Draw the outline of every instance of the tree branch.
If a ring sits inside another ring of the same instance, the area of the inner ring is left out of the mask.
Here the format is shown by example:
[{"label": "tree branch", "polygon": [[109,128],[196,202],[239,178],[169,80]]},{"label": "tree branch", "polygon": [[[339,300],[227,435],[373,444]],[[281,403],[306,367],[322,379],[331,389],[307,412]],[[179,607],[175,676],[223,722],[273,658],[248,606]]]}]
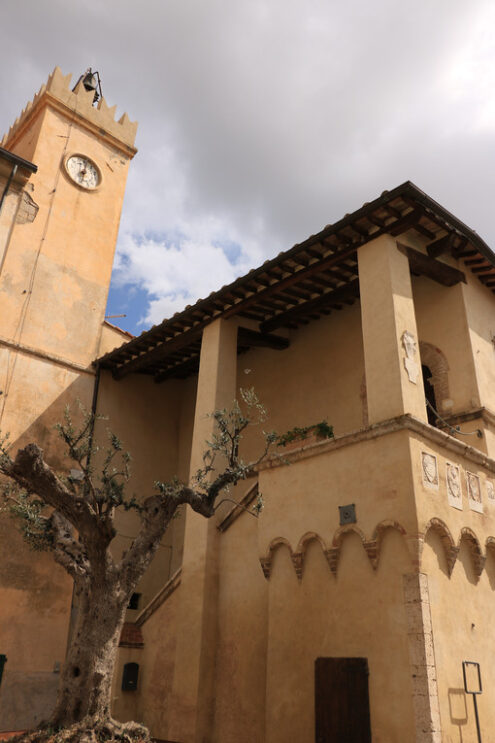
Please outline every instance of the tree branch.
[{"label": "tree branch", "polygon": [[37,494],[47,505],[51,506],[66,518],[80,531],[88,531],[93,524],[91,508],[83,496],[77,494],[68,489],[45,462],[43,458],[43,450],[37,445],[32,443],[19,450],[13,462],[5,457],[0,460],[0,471],[13,480],[22,488],[28,492]]},{"label": "tree branch", "polygon": [[91,570],[90,564],[86,553],[81,543],[75,540],[72,527],[69,521],[56,510],[51,516],[50,520],[53,536],[53,544],[54,558],[74,579],[84,577],[89,577]]}]

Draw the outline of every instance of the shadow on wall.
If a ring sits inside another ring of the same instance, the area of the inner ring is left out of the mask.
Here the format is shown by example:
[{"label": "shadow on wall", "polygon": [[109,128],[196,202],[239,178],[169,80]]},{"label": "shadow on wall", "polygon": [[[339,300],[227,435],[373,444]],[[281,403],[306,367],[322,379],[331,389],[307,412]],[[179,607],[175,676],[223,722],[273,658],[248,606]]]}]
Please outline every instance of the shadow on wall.
[{"label": "shadow on wall", "polygon": [[[0,731],[28,729],[47,716],[54,704],[60,675],[55,671],[64,660],[69,629],[72,594],[72,581],[62,568],[55,563],[51,555],[37,552],[35,559],[8,516],[0,516],[0,653],[5,653],[8,658],[0,690]],[[66,471],[76,465],[66,458],[63,444],[54,426],[63,419],[66,406],[70,405],[76,419],[76,401],[80,400],[86,410],[90,410],[93,393],[94,375],[84,374],[75,379],[11,444],[12,456],[21,448],[31,442],[36,442],[45,452],[46,461],[58,471]],[[160,429],[143,430],[136,395],[126,394],[127,386],[121,385],[112,403],[114,410],[117,404],[126,427],[123,445],[132,452],[133,445],[147,450],[150,439],[159,436]],[[136,480],[143,483],[144,469],[150,492],[154,477],[160,478],[164,474],[158,468],[155,474],[156,456],[150,462],[142,464]],[[157,386],[148,381],[136,383],[138,391],[146,387],[144,405],[155,389],[155,395],[163,394]],[[107,428],[119,428],[110,420],[101,422],[94,436],[104,439]],[[155,563],[155,582],[164,582],[169,575],[161,576],[161,562]],[[127,548],[119,536],[116,541],[116,550]],[[130,482],[131,491],[139,492],[138,484]],[[34,394],[32,404],[42,405]],[[128,534],[128,520],[124,527]],[[169,460],[172,467],[173,454]],[[152,565],[149,572],[154,574]]]},{"label": "shadow on wall", "polygon": [[[35,559],[7,514],[0,517],[0,649],[8,658],[0,689],[0,731],[27,729],[35,726],[48,715],[55,702],[60,677],[58,671],[65,656],[72,590],[72,581],[61,567],[55,564],[51,555],[37,553]],[[64,408],[78,399],[90,406],[93,386],[93,376],[81,375],[59,395],[11,445],[12,454],[30,442],[35,442],[43,449],[50,464],[57,469],[66,469],[59,436],[53,425],[63,419]],[[40,401],[33,395],[33,406]]]},{"label": "shadow on wall", "polygon": [[461,688],[449,688],[448,693],[449,711],[452,724],[458,726],[459,730],[459,743],[463,743],[463,736],[462,727],[466,725],[468,721],[468,716],[465,691]]},{"label": "shadow on wall", "polygon": [[[85,408],[90,410],[94,383],[94,376],[85,374],[78,377],[49,405],[42,412],[24,432],[11,442],[11,448],[13,452],[34,441],[44,450],[46,458],[50,465],[56,468],[63,468],[67,463],[63,454],[64,449],[59,436],[54,427],[57,422],[63,421],[65,408],[69,405],[72,411],[76,409],[76,401],[80,401]],[[8,422],[2,424],[2,434],[8,433]],[[7,403],[7,414],[10,412]]]},{"label": "shadow on wall", "polygon": [[5,731],[35,728],[45,717],[55,702],[60,674],[52,672],[39,672],[29,673],[18,671],[12,671],[5,674],[0,690],[0,729]]}]

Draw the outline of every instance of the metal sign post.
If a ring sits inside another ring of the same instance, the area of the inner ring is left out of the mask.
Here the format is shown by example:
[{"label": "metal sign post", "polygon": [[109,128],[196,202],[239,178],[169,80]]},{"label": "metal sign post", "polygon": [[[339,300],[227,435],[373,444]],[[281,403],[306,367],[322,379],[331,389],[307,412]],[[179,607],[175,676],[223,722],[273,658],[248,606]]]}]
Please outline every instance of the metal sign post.
[{"label": "metal sign post", "polygon": [[463,661],[462,665],[463,669],[464,689],[466,693],[472,695],[475,715],[478,743],[482,743],[477,704],[477,695],[482,693],[482,686],[480,670],[480,665],[476,662]]}]

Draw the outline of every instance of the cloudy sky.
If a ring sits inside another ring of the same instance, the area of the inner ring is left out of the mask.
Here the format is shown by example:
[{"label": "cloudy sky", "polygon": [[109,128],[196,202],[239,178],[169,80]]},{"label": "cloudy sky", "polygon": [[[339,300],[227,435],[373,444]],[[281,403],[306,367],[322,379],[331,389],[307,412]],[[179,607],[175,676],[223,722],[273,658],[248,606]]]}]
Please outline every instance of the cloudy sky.
[{"label": "cloudy sky", "polygon": [[137,144],[139,152],[131,165],[107,314],[128,314],[116,322],[132,332],[139,332],[313,233],[408,178],[477,231],[491,246],[495,246],[494,196],[495,192],[495,4],[490,0],[296,0],[82,0],[0,0],[1,77],[0,94],[0,130],[4,132],[56,64],[76,77],[89,66],[99,70],[106,100],[139,121]]}]

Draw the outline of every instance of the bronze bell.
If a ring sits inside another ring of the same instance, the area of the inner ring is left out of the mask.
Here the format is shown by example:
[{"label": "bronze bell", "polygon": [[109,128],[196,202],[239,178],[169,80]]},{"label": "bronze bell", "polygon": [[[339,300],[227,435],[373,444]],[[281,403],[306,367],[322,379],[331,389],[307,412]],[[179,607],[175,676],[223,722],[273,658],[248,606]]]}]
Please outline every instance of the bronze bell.
[{"label": "bronze bell", "polygon": [[100,97],[98,91],[99,81],[99,77],[97,72],[93,73],[90,67],[82,77],[82,82],[86,91],[94,91],[93,104],[97,102]]},{"label": "bronze bell", "polygon": [[84,86],[87,91],[97,91],[97,80],[96,75],[92,71],[90,67],[84,76],[82,81]]}]

